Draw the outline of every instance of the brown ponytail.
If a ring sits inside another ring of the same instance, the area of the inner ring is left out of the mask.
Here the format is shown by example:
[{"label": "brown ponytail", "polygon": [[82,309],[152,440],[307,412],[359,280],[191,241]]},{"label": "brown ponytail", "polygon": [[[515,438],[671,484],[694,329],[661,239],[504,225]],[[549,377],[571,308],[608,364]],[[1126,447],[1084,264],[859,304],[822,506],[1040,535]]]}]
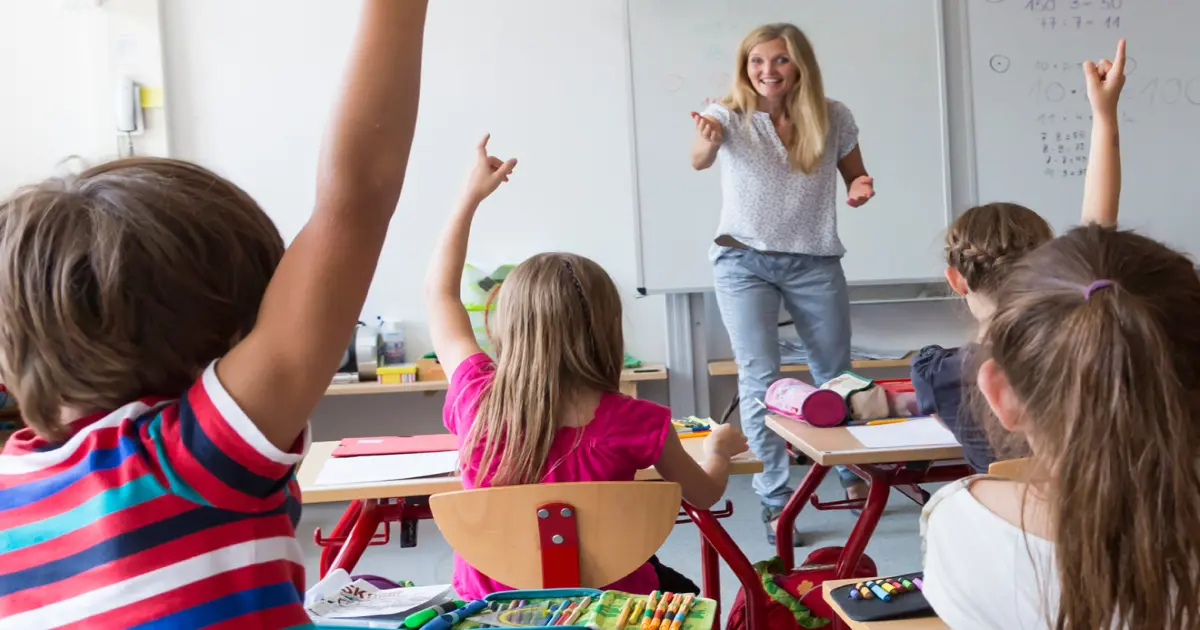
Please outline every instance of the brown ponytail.
[{"label": "brown ponytail", "polygon": [[945,246],[947,265],[956,270],[964,277],[970,290],[976,292],[991,293],[1004,277],[1013,263],[1029,252],[1053,238],[1052,228],[1040,215],[1026,207],[1011,203],[992,203],[972,208],[958,217],[947,230]]},{"label": "brown ponytail", "polygon": [[[1190,260],[1157,242],[1134,233],[1090,226],[1077,228],[1023,258],[995,293],[997,309],[985,331],[980,355],[996,361],[1023,407],[1023,417],[1033,449],[1031,479],[1047,498],[1051,514],[1061,595],[1054,627],[1063,630],[1123,627],[1153,630],[1200,627],[1200,375],[1200,325],[1200,280]],[[1111,280],[1111,286],[1100,285],[1086,298],[1085,289],[1097,280]]]}]

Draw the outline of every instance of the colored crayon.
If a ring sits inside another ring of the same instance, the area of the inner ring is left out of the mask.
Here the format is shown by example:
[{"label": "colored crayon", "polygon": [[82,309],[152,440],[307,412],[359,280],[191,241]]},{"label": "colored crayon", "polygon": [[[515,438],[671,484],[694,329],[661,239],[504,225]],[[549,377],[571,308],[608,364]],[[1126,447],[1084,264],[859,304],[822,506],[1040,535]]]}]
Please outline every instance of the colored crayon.
[{"label": "colored crayon", "polygon": [[887,591],[874,581],[868,581],[866,584],[869,589],[874,593],[876,597],[883,601],[887,602],[891,600],[891,596]]},{"label": "colored crayon", "polygon": [[858,589],[863,600],[864,599],[872,599],[874,596],[872,592],[869,588],[864,585]]},{"label": "colored crayon", "polygon": [[449,630],[459,622],[480,612],[487,608],[487,602],[481,600],[477,600],[448,613],[443,614],[431,620],[421,627],[424,630]]},{"label": "colored crayon", "polygon": [[562,604],[555,605],[549,608],[541,624],[539,625],[546,626],[552,625],[554,618],[558,612],[569,604],[569,600],[563,600]]},{"label": "colored crayon", "polygon": [[923,590],[923,582],[922,578],[913,578],[912,581],[915,586],[917,590]]},{"label": "colored crayon", "polygon": [[881,581],[877,583],[879,583],[880,587],[890,594],[896,594],[896,589],[890,584],[885,581]]},{"label": "colored crayon", "polygon": [[665,591],[657,606],[647,630],[658,630],[658,629],[670,603],[675,596],[671,593]]},{"label": "colored crayon", "polygon": [[684,597],[682,602],[679,607],[674,619],[671,624],[670,630],[680,630],[683,623],[695,600],[693,595],[689,594]]},{"label": "colored crayon", "polygon": [[419,628],[429,621],[443,614],[447,613],[465,605],[465,602],[461,600],[453,600],[439,605],[427,608],[405,618],[404,624],[406,628],[413,629]]},{"label": "colored crayon", "polygon": [[915,585],[909,579],[905,578],[901,578],[901,582],[904,587],[909,591],[916,590]]},{"label": "colored crayon", "polygon": [[849,590],[849,599],[860,599],[861,595],[857,587],[852,586]]},{"label": "colored crayon", "polygon": [[[644,611],[645,605],[645,600],[640,599],[635,602],[634,607],[630,615],[629,621],[627,625],[630,623],[637,625]],[[622,630],[621,628],[616,630]]]},{"label": "colored crayon", "polygon": [[659,591],[653,591],[647,598],[643,614],[641,625],[641,630],[649,630],[649,627],[654,615],[655,610],[661,597]]},{"label": "colored crayon", "polygon": [[576,605],[567,619],[562,625],[574,625],[582,615],[587,608],[591,605],[593,599],[589,596],[585,596],[583,600]]},{"label": "colored crayon", "polygon": [[616,625],[617,630],[623,629],[627,623],[631,615],[631,611],[635,608],[634,599],[632,598],[627,599],[620,612]]}]

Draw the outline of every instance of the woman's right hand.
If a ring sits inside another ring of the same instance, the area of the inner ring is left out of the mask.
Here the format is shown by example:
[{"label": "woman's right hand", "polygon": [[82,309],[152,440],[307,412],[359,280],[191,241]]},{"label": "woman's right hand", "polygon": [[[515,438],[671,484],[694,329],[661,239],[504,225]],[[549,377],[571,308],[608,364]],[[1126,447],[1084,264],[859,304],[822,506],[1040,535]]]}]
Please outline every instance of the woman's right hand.
[{"label": "woman's right hand", "polygon": [[746,437],[737,429],[730,425],[722,424],[713,426],[709,435],[705,438],[704,449],[707,454],[719,457],[726,460],[730,459],[748,450],[748,443]]},{"label": "woman's right hand", "polygon": [[692,116],[695,121],[698,135],[710,144],[717,147],[723,143],[723,130],[720,122],[711,117],[701,115],[692,111]]}]

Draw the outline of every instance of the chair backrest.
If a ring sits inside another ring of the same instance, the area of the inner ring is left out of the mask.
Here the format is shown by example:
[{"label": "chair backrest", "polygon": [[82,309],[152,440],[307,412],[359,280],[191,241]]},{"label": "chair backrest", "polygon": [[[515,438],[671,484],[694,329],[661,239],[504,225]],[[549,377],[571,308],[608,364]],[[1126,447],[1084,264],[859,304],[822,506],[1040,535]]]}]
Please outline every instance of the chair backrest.
[{"label": "chair backrest", "polygon": [[660,548],[674,526],[681,505],[681,489],[678,484],[665,482],[590,482],[508,486],[451,492],[430,496],[430,506],[435,522],[451,547],[469,564],[492,579],[518,589],[543,589],[542,542],[538,511],[548,504],[566,504],[572,507],[578,544],[579,587],[601,588],[633,572]]},{"label": "chair backrest", "polygon": [[989,465],[988,473],[994,475],[1006,477],[1012,479],[1023,479],[1029,462],[1029,458],[1020,458],[994,462]]}]

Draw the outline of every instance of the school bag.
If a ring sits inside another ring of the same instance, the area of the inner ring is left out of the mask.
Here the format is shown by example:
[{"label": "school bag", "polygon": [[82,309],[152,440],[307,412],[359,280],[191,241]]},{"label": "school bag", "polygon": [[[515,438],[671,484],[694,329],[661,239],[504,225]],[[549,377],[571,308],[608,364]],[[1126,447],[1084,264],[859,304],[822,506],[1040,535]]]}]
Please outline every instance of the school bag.
[{"label": "school bag", "polygon": [[[836,615],[822,597],[822,585],[824,581],[834,579],[836,563],[842,551],[842,547],[825,547],[812,552],[799,567],[788,573],[782,573],[782,562],[777,557],[754,564],[754,568],[762,580],[762,587],[767,593],[766,619],[765,629],[770,630],[795,630],[826,627]],[[746,612],[746,600],[744,590],[740,589],[730,611],[727,624],[727,630],[749,630]],[[874,561],[864,552],[850,578],[859,577],[869,578],[878,575]]]}]

